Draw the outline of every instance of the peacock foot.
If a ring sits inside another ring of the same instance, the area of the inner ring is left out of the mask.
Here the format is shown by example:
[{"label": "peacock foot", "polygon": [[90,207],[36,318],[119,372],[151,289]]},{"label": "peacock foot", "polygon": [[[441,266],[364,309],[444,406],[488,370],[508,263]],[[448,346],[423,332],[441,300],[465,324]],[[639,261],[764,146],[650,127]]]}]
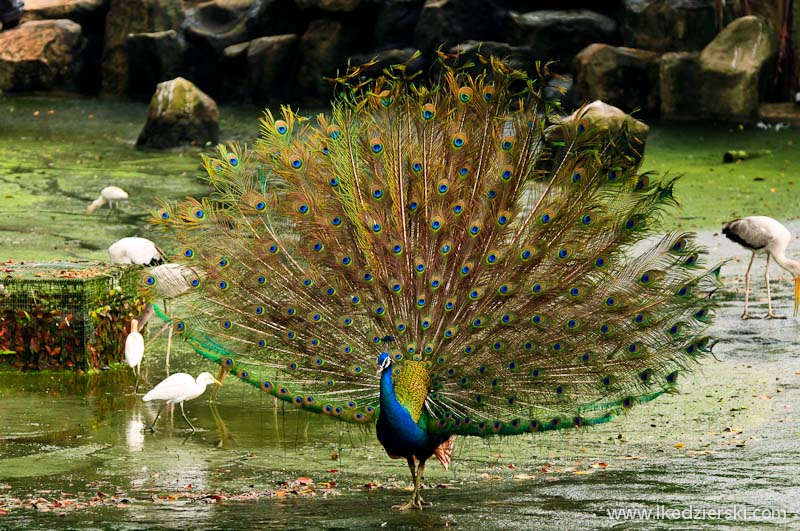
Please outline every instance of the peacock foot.
[{"label": "peacock foot", "polygon": [[399,505],[393,505],[392,508],[394,510],[401,511],[405,511],[410,509],[414,509],[421,510],[422,508],[422,504],[417,502],[413,496],[407,503]]},{"label": "peacock foot", "polygon": [[786,319],[786,316],[778,315],[775,314],[771,312],[769,312],[766,317],[766,319]]}]

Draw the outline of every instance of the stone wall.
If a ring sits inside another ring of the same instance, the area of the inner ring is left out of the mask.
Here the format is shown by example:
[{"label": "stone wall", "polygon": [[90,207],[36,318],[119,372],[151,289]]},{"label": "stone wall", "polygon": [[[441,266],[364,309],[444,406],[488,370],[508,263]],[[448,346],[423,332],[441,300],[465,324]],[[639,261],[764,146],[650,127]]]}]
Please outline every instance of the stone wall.
[{"label": "stone wall", "polygon": [[[413,68],[426,70],[434,63],[436,49],[451,52],[495,54],[510,58],[517,67],[532,69],[536,60],[555,60],[553,70],[563,76],[557,81],[566,107],[601,98],[629,112],[637,108],[642,115],[673,117],[709,116],[742,119],[751,115],[751,106],[763,97],[764,80],[774,73],[778,15],[770,1],[750,0],[751,10],[766,22],[756,26],[750,23],[729,34],[711,51],[704,50],[719,38],[713,0],[350,0],[27,0],[23,24],[0,34],[0,40],[32,39],[25,27],[37,21],[70,20],[54,26],[65,51],[56,59],[48,58],[46,71],[34,80],[0,44],[0,87],[9,91],[65,87],[88,93],[99,92],[149,100],[158,83],[182,75],[218,101],[269,103],[325,101],[332,91],[325,79],[349,64],[377,59],[379,65],[407,60],[417,50],[422,51]],[[722,73],[726,50],[734,38],[750,44],[759,39],[758,52],[738,73]],[[715,83],[722,83],[732,104],[727,107],[714,99]],[[756,86],[747,95],[730,92],[737,82]],[[727,24],[740,14],[730,8],[723,21]]]}]

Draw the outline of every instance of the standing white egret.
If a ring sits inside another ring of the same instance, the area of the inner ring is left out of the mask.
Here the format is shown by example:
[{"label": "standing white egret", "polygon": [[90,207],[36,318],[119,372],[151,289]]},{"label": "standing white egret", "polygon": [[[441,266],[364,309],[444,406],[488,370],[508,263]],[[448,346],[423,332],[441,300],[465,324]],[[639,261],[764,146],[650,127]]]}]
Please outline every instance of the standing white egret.
[{"label": "standing white egret", "polygon": [[138,386],[140,377],[141,364],[145,348],[144,340],[138,329],[138,320],[132,319],[130,327],[130,332],[126,338],[125,347],[125,362],[132,368],[136,378],[135,382],[134,393],[138,390]]},{"label": "standing white egret", "polygon": [[[172,317],[168,303],[173,299],[183,294],[199,282],[199,277],[193,270],[185,266],[178,264],[167,263],[152,268],[144,278],[145,284],[152,288],[154,295],[163,299],[163,310],[166,315]],[[166,371],[169,376],[169,364],[173,327],[169,321],[149,340],[148,346],[167,328],[168,334],[166,358]],[[155,312],[149,303],[142,315],[144,319],[149,320]]]},{"label": "standing white egret", "polygon": [[108,253],[112,264],[117,264],[126,265],[130,264],[151,266],[161,264],[164,259],[163,252],[149,239],[137,237],[125,237],[112,244],[108,249]]},{"label": "standing white egret", "polygon": [[771,295],[769,283],[769,273],[770,257],[774,258],[777,264],[791,274],[795,282],[795,294],[794,317],[798,317],[798,309],[800,309],[800,262],[789,258],[784,254],[791,240],[791,234],[787,228],[775,219],[765,216],[750,216],[728,222],[722,231],[726,237],[752,251],[752,255],[746,271],[745,286],[745,305],[742,320],[750,317],[748,312],[750,277],[750,270],[756,255],[762,253],[766,253],[767,257],[765,277],[768,301],[768,311],[767,318],[784,318],[773,313],[771,302]]},{"label": "standing white egret", "polygon": [[118,201],[127,200],[129,196],[127,192],[116,186],[109,186],[101,189],[99,197],[90,203],[86,210],[86,214],[89,215],[93,213],[96,209],[108,203],[109,211],[109,215],[114,206]]},{"label": "standing white egret", "polygon": [[204,372],[198,375],[196,379],[190,375],[185,373],[175,373],[159,383],[143,397],[143,401],[159,400],[163,401],[151,426],[150,431],[154,431],[154,427],[159,417],[164,405],[177,403],[180,405],[181,413],[184,419],[194,432],[196,430],[184,413],[183,401],[194,399],[203,394],[208,385],[213,383],[222,384],[217,380],[208,372]]}]

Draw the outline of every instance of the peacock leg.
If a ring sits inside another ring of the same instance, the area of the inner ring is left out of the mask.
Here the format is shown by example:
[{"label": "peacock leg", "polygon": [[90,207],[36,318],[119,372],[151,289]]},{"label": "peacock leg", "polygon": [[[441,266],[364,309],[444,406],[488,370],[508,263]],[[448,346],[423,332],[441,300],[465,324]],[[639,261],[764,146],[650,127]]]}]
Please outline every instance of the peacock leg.
[{"label": "peacock leg", "polygon": [[191,428],[194,433],[196,429],[189,420],[186,416],[184,410],[183,402],[180,402],[180,405],[181,413],[184,419]]},{"label": "peacock leg", "polygon": [[[228,370],[224,365],[221,365],[216,380],[220,383],[215,383],[210,394],[209,399],[210,402],[215,402],[219,389],[221,386],[224,379],[227,374]],[[277,402],[277,396],[276,399]]]},{"label": "peacock leg", "polygon": [[748,319],[749,317],[748,307],[749,303],[750,279],[750,272],[753,262],[755,258],[755,252],[753,252],[745,274],[745,301],[744,310],[741,319]]},{"label": "peacock leg", "polygon": [[412,482],[414,485],[414,489],[408,502],[404,504],[391,506],[393,510],[404,511],[413,508],[421,509],[421,506],[417,506],[415,503],[418,490],[418,475],[413,457],[408,457],[407,461],[412,478]]},{"label": "peacock leg", "polygon": [[767,254],[767,262],[765,272],[765,278],[768,300],[768,310],[767,319],[785,319],[785,316],[781,316],[774,314],[771,304],[771,294],[769,280],[769,272],[770,256],[771,255]]},{"label": "peacock leg", "polygon": [[423,474],[424,469],[425,461],[421,461],[417,469],[416,475],[415,490],[415,497],[414,501],[417,508],[422,509],[423,506],[429,506],[433,505],[429,502],[426,502],[422,499],[420,491],[420,485]]}]

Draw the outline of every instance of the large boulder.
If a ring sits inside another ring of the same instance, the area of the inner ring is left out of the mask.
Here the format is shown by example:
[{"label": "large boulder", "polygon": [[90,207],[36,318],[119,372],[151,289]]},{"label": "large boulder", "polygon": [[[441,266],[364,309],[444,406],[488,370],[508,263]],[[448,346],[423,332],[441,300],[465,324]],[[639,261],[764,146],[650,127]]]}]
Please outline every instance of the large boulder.
[{"label": "large boulder", "polygon": [[122,94],[127,90],[129,75],[128,70],[127,41],[130,34],[154,32],[172,29],[178,30],[183,22],[182,0],[111,0],[111,6],[106,19],[105,44],[103,55],[103,74],[102,87],[106,92]]},{"label": "large boulder", "polygon": [[79,24],[82,29],[85,45],[81,52],[80,70],[76,75],[76,84],[82,92],[96,93],[100,90],[106,17],[109,9],[110,0],[26,0],[24,20],[43,20],[68,19]]},{"label": "large boulder", "polygon": [[699,60],[703,114],[709,117],[749,121],[757,118],[760,96],[763,92],[766,78],[765,71],[774,64],[777,48],[775,34],[760,17],[749,16],[734,20],[700,53]]},{"label": "large boulder", "polygon": [[576,72],[575,85],[576,96],[579,101],[587,101],[600,100],[628,112],[640,109],[643,113],[653,116],[659,112],[659,71],[660,55],[655,52],[623,47],[616,47],[603,44],[592,44],[580,52],[575,59]]},{"label": "large boulder", "polygon": [[72,81],[76,71],[77,59],[82,46],[82,36],[81,27],[76,23],[65,19],[55,20],[29,21],[7,31],[0,32],[0,90],[16,91],[47,90],[54,86]]},{"label": "large boulder", "polygon": [[419,19],[424,0],[384,0],[378,13],[373,30],[373,43],[379,50],[403,47],[412,43],[414,31]]},{"label": "large boulder", "polygon": [[461,42],[472,40],[494,41],[503,40],[501,33],[505,24],[506,12],[500,9],[490,0],[426,0],[420,13],[414,33],[414,44],[424,52],[430,52],[440,47],[448,48]]},{"label": "large boulder", "polygon": [[[645,146],[649,132],[649,127],[643,122],[634,118],[616,107],[598,100],[578,108],[571,114],[556,120],[545,130],[546,140],[553,142],[562,142],[569,138],[574,138],[579,143],[587,143],[604,142],[610,136],[629,158],[631,163],[641,160],[644,154]],[[620,142],[621,137],[625,139],[625,143]]]},{"label": "large boulder", "polygon": [[25,0],[24,17],[26,21],[39,20],[69,19],[81,25],[86,34],[90,30],[96,30],[101,32],[109,5],[109,0]]},{"label": "large boulder", "polygon": [[525,13],[512,13],[510,19],[509,42],[514,45],[528,47],[532,52],[533,58],[539,60],[557,60],[570,59],[578,52],[593,43],[617,44],[619,40],[616,21],[607,16],[590,10],[568,10],[562,11],[545,10]]},{"label": "large boulder", "polygon": [[[277,35],[302,32],[306,27],[294,0],[211,0],[194,5],[186,11],[185,37],[187,44],[186,62],[188,76],[215,97],[228,99],[239,94],[241,90],[230,91],[231,86],[230,79],[247,79],[247,73],[227,70],[231,63],[230,47],[248,42],[252,39],[266,35]],[[234,57],[242,58],[247,56],[234,53]],[[241,88],[246,88],[246,83],[242,83]],[[227,73],[223,76],[219,75],[222,71]]]},{"label": "large boulder", "polygon": [[660,70],[660,115],[662,119],[672,120],[679,119],[696,119],[702,114],[701,107],[701,83],[699,61],[699,52],[669,52],[661,55]]},{"label": "large boulder", "polygon": [[624,0],[623,29],[623,41],[626,46],[657,51],[683,51],[700,50],[712,40],[716,33],[714,0]]},{"label": "large boulder", "polygon": [[363,0],[295,0],[298,7],[302,9],[315,9],[323,11],[338,12],[352,12],[359,8]]},{"label": "large boulder", "polygon": [[218,142],[219,126],[219,111],[215,102],[188,80],[180,77],[159,84],[150,102],[147,121],[137,140],[137,147],[161,149],[177,146],[186,143],[201,145]]},{"label": "large boulder", "polygon": [[168,30],[159,32],[134,34],[129,36],[127,43],[127,48],[129,79],[127,90],[128,95],[135,97],[148,97],[152,95],[158,83],[174,78],[182,72],[184,46],[176,31]]},{"label": "large boulder", "polygon": [[[254,102],[261,103],[284,101],[291,96],[294,87],[295,71],[295,62],[299,40],[299,35],[288,34],[288,35],[262,37],[249,42],[246,52],[249,91]],[[235,50],[229,50],[232,57]]]},{"label": "large boulder", "polygon": [[403,64],[407,64],[406,74],[412,75],[421,71],[430,65],[426,57],[413,48],[402,48],[400,49],[390,49],[375,53],[359,54],[355,54],[350,57],[350,64],[353,66],[362,66],[364,77],[378,77],[388,67]]},{"label": "large boulder", "polygon": [[337,74],[337,70],[344,65],[349,54],[350,38],[344,31],[342,23],[331,19],[319,19],[312,21],[305,33],[301,36],[299,57],[300,61],[296,84],[301,94],[294,95],[328,99],[332,91],[332,85],[323,78]]}]

